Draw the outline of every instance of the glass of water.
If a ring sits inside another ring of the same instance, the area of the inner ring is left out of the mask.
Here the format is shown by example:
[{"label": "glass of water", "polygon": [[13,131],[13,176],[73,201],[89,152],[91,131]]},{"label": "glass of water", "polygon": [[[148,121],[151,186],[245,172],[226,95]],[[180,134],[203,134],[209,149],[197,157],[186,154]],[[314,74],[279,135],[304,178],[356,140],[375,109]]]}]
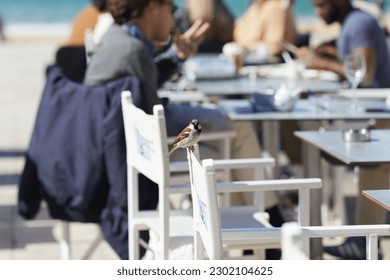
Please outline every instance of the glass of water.
[{"label": "glass of water", "polygon": [[352,95],[351,106],[350,104],[351,111],[358,112],[364,111],[363,109],[357,105],[356,94],[356,90],[359,85],[365,76],[366,74],[366,63],[364,55],[354,54],[349,54],[344,58],[343,63],[343,68],[344,74],[350,84],[352,90],[351,97]]}]

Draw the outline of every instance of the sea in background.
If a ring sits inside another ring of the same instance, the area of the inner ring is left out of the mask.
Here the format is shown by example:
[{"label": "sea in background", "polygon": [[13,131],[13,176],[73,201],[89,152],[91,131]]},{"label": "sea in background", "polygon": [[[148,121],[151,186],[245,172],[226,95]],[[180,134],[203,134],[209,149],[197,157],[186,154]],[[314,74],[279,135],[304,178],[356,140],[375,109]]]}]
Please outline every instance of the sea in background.
[{"label": "sea in background", "polygon": [[[37,34],[60,34],[64,32],[68,32],[72,21],[77,12],[90,2],[89,0],[4,0],[0,0],[0,17],[4,23],[6,33],[19,34],[28,34],[32,33]],[[315,14],[310,0],[296,0],[295,9],[296,17],[298,20],[302,18],[314,18]],[[233,14],[237,17],[241,15],[252,1],[250,0],[225,0]],[[390,12],[390,0],[386,0],[386,12]],[[182,6],[183,0],[174,0],[178,6]]]}]

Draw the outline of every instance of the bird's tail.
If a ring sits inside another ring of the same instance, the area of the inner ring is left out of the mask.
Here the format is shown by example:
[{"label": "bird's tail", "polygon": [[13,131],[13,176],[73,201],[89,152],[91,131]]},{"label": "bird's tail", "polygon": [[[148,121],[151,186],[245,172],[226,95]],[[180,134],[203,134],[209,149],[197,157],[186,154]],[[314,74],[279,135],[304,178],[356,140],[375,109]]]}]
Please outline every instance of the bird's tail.
[{"label": "bird's tail", "polygon": [[171,149],[165,157],[166,158],[168,158],[173,152],[174,151],[177,149]]}]

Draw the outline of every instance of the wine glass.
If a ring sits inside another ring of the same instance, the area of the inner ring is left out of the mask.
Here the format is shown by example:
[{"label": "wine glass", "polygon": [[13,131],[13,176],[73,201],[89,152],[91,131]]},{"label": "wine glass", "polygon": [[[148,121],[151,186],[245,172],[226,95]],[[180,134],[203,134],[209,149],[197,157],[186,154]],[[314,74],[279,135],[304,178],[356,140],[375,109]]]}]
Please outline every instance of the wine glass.
[{"label": "wine glass", "polygon": [[348,80],[350,84],[352,91],[352,98],[350,107],[352,112],[360,112],[364,110],[361,107],[357,105],[356,98],[356,89],[360,83],[363,79],[366,73],[366,63],[364,55],[354,54],[349,54],[344,58],[343,63],[343,68],[345,76]]}]

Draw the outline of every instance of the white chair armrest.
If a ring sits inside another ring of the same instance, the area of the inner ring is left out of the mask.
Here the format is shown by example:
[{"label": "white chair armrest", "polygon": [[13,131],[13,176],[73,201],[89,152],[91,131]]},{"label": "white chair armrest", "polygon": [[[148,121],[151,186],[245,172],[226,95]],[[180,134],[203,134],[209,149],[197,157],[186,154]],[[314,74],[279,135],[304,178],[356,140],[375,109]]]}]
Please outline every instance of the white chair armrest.
[{"label": "white chair armrest", "polygon": [[214,160],[214,163],[215,169],[232,169],[251,168],[259,168],[274,167],[275,165],[275,159],[273,158],[247,158],[243,159],[228,159]]},{"label": "white chair armrest", "polygon": [[216,184],[218,193],[246,192],[257,191],[263,191],[286,190],[293,190],[316,189],[321,188],[322,183],[321,179],[317,178],[306,178],[302,179],[289,179],[267,180],[244,181],[226,182],[217,182]]},{"label": "white chair armrest", "polygon": [[[288,179],[252,181],[246,181],[226,182],[216,183],[217,192],[220,193],[246,192],[250,192],[284,190],[298,190],[298,197],[299,201],[298,210],[298,220],[301,225],[308,225],[310,221],[310,189],[318,189],[322,187],[322,183],[321,179],[317,178],[308,178],[306,179]],[[258,209],[263,211],[263,206]]]},{"label": "white chair armrest", "polygon": [[[248,192],[255,191],[263,191],[286,190],[290,190],[313,189],[321,188],[321,179],[315,178],[311,178],[309,179],[290,179],[268,180],[241,181],[229,182],[219,182],[216,184],[218,193]],[[258,168],[258,164],[264,164],[266,165],[274,162],[273,159],[256,159],[252,161],[245,162],[245,160],[238,160],[240,165],[238,167],[243,168],[251,167],[253,163],[257,163],[254,165]],[[171,193],[188,193],[190,190],[190,185],[186,184],[179,184],[173,185],[170,188]],[[175,162],[174,166],[175,166],[177,171],[186,171],[185,166],[182,165],[183,162]],[[226,168],[225,163],[221,163],[221,168]],[[227,165],[231,167],[232,162],[227,163]],[[186,165],[188,171],[188,164],[187,166]],[[221,160],[224,162],[225,160]]]},{"label": "white chair armrest", "polygon": [[[233,169],[254,168],[258,168],[275,167],[275,159],[271,158],[246,158],[244,159],[226,159],[214,160],[214,165],[216,170],[227,169]],[[175,161],[170,163],[170,172],[179,172],[188,171],[188,161]]]},{"label": "white chair armrest", "polygon": [[[301,227],[301,234],[302,238],[333,237],[341,237],[364,236],[366,239],[366,259],[371,260],[378,260],[378,236],[390,236],[390,225],[386,225],[384,224],[380,225],[376,225],[359,225],[325,226],[317,226]],[[303,247],[303,251],[308,255],[308,249],[304,248]]]},{"label": "white chair armrest", "polygon": [[306,226],[301,227],[301,236],[306,237],[314,238],[315,237],[340,237],[363,236],[368,236],[374,234],[379,236],[383,236],[390,235],[390,225],[386,224],[377,224],[373,225],[352,225],[330,226],[314,226],[304,227]]}]

